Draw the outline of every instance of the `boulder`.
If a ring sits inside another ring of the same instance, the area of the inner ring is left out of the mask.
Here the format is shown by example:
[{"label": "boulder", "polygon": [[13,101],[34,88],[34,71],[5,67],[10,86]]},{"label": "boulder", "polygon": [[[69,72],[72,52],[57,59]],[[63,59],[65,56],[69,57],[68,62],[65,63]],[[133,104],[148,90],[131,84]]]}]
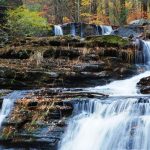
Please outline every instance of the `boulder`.
[{"label": "boulder", "polygon": [[150,102],[148,98],[139,98],[138,102],[136,103],[149,103]]},{"label": "boulder", "polygon": [[134,38],[142,36],[142,35],[144,32],[144,28],[139,26],[131,25],[126,25],[128,26],[119,27],[118,29],[114,30],[113,34],[116,35],[123,37],[127,37]]},{"label": "boulder", "polygon": [[137,84],[138,90],[139,88],[140,93],[145,94],[150,94],[150,76],[148,77],[142,78]]},{"label": "boulder", "polygon": [[137,19],[139,20],[134,20],[129,23],[131,25],[141,26],[148,25],[150,24],[150,20],[144,19]]}]

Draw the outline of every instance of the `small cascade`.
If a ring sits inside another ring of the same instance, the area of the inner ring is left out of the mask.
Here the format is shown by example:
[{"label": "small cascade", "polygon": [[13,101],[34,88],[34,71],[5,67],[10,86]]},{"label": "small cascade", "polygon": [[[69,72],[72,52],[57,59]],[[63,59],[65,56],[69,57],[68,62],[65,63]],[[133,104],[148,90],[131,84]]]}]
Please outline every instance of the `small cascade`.
[{"label": "small cascade", "polygon": [[60,145],[60,150],[150,150],[150,143],[149,139],[150,131],[150,99],[146,97],[147,98],[109,98],[104,101],[96,100],[90,101],[87,103],[82,103],[82,108],[81,105],[77,105],[78,109],[75,110],[82,109],[82,113],[78,114],[70,120],[69,126],[67,131]]},{"label": "small cascade", "polygon": [[71,25],[71,35],[76,36],[76,31],[75,24],[73,22]]},{"label": "small cascade", "polygon": [[111,26],[102,25],[100,26],[102,30],[102,35],[107,35],[111,34],[111,33],[113,30]]},{"label": "small cascade", "polygon": [[63,35],[63,31],[61,26],[59,25],[55,25],[54,28],[54,32],[55,36],[59,36]]},{"label": "small cascade", "polygon": [[96,35],[100,35],[100,26],[96,25]]},{"label": "small cascade", "polygon": [[15,91],[7,95],[4,99],[2,104],[2,108],[0,114],[0,128],[4,120],[10,113],[14,105],[14,102],[18,99],[22,98],[27,92],[28,91]]},{"label": "small cascade", "polygon": [[142,78],[146,77],[150,75],[150,71],[147,71],[143,73],[135,76],[129,79],[123,80],[121,80],[115,81],[109,84],[102,86],[98,86],[94,88],[89,88],[88,90],[90,91],[103,93],[113,96],[138,96],[139,94],[137,93],[138,89],[137,89],[136,85],[140,80]]},{"label": "small cascade", "polygon": [[150,41],[146,41],[142,40],[144,41],[140,40],[136,40],[137,50],[135,55],[136,57],[135,58],[135,62],[137,65],[141,65],[142,64],[146,66],[147,68],[148,69],[149,69],[150,63]]},{"label": "small cascade", "polygon": [[149,66],[150,66],[150,41],[143,41],[144,45],[143,46],[143,52],[144,60],[144,64],[145,64]]},{"label": "small cascade", "polygon": [[81,23],[81,28],[80,35],[82,39],[83,37],[83,33],[84,35],[83,28],[83,23]]}]

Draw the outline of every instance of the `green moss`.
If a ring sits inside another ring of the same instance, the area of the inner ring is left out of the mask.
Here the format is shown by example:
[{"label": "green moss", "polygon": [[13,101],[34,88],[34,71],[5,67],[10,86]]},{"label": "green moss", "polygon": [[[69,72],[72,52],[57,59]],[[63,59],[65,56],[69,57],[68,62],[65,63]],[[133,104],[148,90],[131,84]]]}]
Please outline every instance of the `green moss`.
[{"label": "green moss", "polygon": [[57,36],[51,37],[51,40],[63,41],[72,42],[72,41],[76,42],[80,42],[80,37],[75,37],[71,35],[66,35],[62,36]]},{"label": "green moss", "polygon": [[125,39],[119,36],[113,35],[104,35],[102,36],[98,36],[88,37],[85,39],[87,43],[88,46],[109,46],[107,47],[112,46],[116,46],[123,47],[129,44],[129,40],[127,39]]}]

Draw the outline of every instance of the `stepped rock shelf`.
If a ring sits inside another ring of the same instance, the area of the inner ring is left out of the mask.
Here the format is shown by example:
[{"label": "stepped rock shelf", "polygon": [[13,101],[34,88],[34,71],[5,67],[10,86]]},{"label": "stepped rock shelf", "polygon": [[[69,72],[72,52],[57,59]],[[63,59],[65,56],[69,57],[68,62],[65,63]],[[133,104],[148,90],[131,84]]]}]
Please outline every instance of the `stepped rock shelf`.
[{"label": "stepped rock shelf", "polygon": [[138,60],[136,57],[136,52],[140,53],[132,42],[132,41],[128,39],[124,39],[118,36],[108,35],[103,36],[88,37],[84,40],[80,39],[79,37],[63,36],[40,38],[33,38],[19,39],[9,44],[5,47],[0,49],[0,76],[1,88],[21,89],[25,89],[47,87],[85,87],[89,86],[102,85],[114,80],[118,79],[122,79],[133,75],[137,73],[137,69],[134,64]]}]

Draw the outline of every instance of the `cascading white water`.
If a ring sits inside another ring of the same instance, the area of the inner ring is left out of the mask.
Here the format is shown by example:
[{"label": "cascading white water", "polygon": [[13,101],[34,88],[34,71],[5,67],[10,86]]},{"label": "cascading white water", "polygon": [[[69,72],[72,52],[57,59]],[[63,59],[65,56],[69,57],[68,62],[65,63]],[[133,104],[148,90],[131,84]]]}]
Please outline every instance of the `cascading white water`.
[{"label": "cascading white water", "polygon": [[110,98],[104,102],[99,100],[94,100],[87,103],[83,103],[78,106],[80,110],[81,109],[80,105],[82,105],[82,112],[70,120],[68,129],[63,140],[61,144],[60,150],[130,150],[150,150],[150,141],[149,137],[150,133],[150,99],[148,98],[143,99],[133,98],[124,98],[116,99]]},{"label": "cascading white water", "polygon": [[63,31],[61,26],[60,25],[56,25],[55,24],[54,29],[55,36],[58,36],[63,35]]},{"label": "cascading white water", "polygon": [[73,22],[71,25],[71,35],[76,36],[76,32],[75,25]]},{"label": "cascading white water", "polygon": [[[146,72],[126,80],[118,81],[113,82],[105,86],[87,89],[95,91],[102,93],[101,92],[114,96],[108,98],[104,100],[98,100],[94,99],[87,102],[83,102],[77,104],[77,108],[75,108],[75,116],[69,121],[69,125],[63,139],[60,144],[59,150],[150,150],[150,98],[148,94],[146,98],[141,95],[138,95],[136,85],[139,80],[144,77],[150,76],[150,71],[146,71]],[[144,61],[145,65],[149,65],[150,59],[150,42],[143,41],[144,45]],[[117,95],[119,97],[113,97]]]},{"label": "cascading white water", "polygon": [[129,79],[116,81],[113,82],[104,86],[98,86],[94,88],[89,88],[88,90],[95,92],[103,93],[113,96],[133,96],[140,95],[136,92],[138,92],[136,85],[140,80],[142,78],[146,77],[150,75],[150,71],[147,71],[143,73],[135,76]]},{"label": "cascading white water", "polygon": [[143,41],[144,45],[143,43],[144,54],[143,52],[144,58],[144,64],[145,64],[149,66],[150,66],[150,41]]},{"label": "cascading white water", "polygon": [[101,25],[102,33],[102,35],[107,35],[111,34],[111,33],[113,30],[111,26]]},{"label": "cascading white water", "polygon": [[28,91],[15,91],[11,93],[6,96],[3,101],[2,106],[0,113],[0,128],[5,118],[8,116],[12,109],[14,105],[14,102],[18,99],[22,98],[27,92]]}]

